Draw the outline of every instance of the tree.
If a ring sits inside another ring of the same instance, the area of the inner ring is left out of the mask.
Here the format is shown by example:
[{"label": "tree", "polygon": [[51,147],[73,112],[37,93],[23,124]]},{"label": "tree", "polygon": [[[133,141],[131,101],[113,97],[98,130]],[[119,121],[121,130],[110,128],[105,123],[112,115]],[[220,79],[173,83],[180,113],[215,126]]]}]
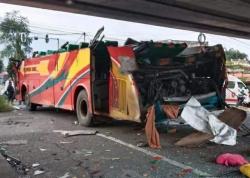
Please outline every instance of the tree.
[{"label": "tree", "polygon": [[229,48],[231,49],[225,51],[226,58],[229,60],[235,60],[244,59],[248,60],[248,55],[239,51],[240,50],[236,50],[232,48]]},{"label": "tree", "polygon": [[0,73],[3,72],[4,68],[4,65],[2,60],[0,60]]},{"label": "tree", "polygon": [[[30,32],[28,26],[29,23],[26,17],[20,16],[18,11],[14,11],[12,12],[7,12],[3,20],[0,24],[0,44],[3,44],[4,47],[2,51],[0,51],[0,58],[13,58],[20,61],[26,57],[32,50],[30,46],[33,39],[29,37]],[[11,68],[11,62],[10,60],[8,65],[7,70],[10,76],[14,76],[13,75]]]}]

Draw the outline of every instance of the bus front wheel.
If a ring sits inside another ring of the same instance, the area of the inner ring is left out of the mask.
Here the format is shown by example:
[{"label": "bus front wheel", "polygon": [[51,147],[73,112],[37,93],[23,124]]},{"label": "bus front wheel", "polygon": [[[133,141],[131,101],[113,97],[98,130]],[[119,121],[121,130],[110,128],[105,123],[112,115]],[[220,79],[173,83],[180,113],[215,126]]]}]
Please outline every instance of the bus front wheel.
[{"label": "bus front wheel", "polygon": [[85,90],[84,90],[80,91],[80,92],[77,97],[76,106],[76,111],[79,124],[83,126],[91,126],[92,124],[92,116],[90,112],[89,114],[89,107],[88,98],[87,94]]}]

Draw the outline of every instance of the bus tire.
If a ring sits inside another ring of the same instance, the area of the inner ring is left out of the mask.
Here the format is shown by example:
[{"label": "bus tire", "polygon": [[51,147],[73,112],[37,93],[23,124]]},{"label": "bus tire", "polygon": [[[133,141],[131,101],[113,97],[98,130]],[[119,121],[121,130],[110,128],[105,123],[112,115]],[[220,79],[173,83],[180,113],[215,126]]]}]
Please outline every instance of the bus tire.
[{"label": "bus tire", "polygon": [[35,111],[37,107],[37,105],[33,103],[31,103],[30,99],[30,95],[29,94],[25,94],[25,102],[24,100],[26,108],[26,109],[30,111]]},{"label": "bus tire", "polygon": [[92,115],[93,114],[89,113],[89,107],[88,98],[87,94],[85,90],[84,90],[80,91],[80,92],[77,97],[76,106],[76,111],[79,124],[83,126],[91,126],[93,121],[92,119]]}]

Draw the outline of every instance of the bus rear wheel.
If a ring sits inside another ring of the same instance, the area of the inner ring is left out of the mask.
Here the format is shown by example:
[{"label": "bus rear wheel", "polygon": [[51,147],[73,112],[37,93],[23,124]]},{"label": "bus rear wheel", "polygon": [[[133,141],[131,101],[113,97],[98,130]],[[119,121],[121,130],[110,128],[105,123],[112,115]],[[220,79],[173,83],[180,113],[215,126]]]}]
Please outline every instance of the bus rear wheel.
[{"label": "bus rear wheel", "polygon": [[30,100],[30,96],[27,92],[25,95],[25,99],[24,102],[26,106],[26,109],[30,111],[35,111],[37,107],[37,105],[33,103],[32,104]]},{"label": "bus rear wheel", "polygon": [[89,108],[88,97],[86,91],[82,90],[82,92],[81,90],[77,97],[76,106],[76,111],[79,124],[83,126],[91,126],[93,121],[92,118],[91,112],[90,114],[89,112]]}]

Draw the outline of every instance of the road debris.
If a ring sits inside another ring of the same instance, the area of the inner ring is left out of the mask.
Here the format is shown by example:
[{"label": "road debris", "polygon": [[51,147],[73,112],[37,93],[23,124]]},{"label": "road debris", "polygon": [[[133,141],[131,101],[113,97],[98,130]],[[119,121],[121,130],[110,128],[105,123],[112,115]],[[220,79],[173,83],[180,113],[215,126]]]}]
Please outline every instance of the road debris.
[{"label": "road debris", "polygon": [[32,166],[34,168],[40,166],[40,164],[38,163],[33,163]]},{"label": "road debris", "polygon": [[194,147],[202,144],[203,143],[204,143],[213,138],[213,135],[211,134],[200,132],[194,132],[196,133],[192,133],[182,138],[178,141],[175,144],[175,145],[180,146],[190,146]]},{"label": "road debris", "polygon": [[224,153],[226,154],[223,154],[219,155],[216,159],[216,163],[219,164],[221,164],[227,166],[241,166],[245,164],[249,163],[244,157],[238,154]]},{"label": "road debris", "polygon": [[169,132],[167,133],[174,134],[178,131],[176,130],[178,129],[174,128],[167,131]]},{"label": "road debris", "polygon": [[218,115],[218,119],[223,122],[227,124],[229,126],[237,130],[242,124],[245,120],[247,115],[246,111],[244,111],[244,110],[233,107],[231,108],[225,109],[222,113]]},{"label": "road debris", "polygon": [[193,170],[190,168],[188,169],[182,169],[178,174],[177,172],[177,177],[179,178],[180,177],[184,177],[188,174],[192,173]]},{"label": "road debris", "polygon": [[111,158],[112,161],[119,160],[121,159],[117,157],[118,158]]},{"label": "road debris", "polygon": [[74,150],[73,153],[78,154],[83,154],[85,156],[90,156],[94,153],[92,151],[84,149],[80,150]]},{"label": "road debris", "polygon": [[162,157],[158,156],[154,156],[153,159],[155,160],[159,160],[157,161],[162,160]]},{"label": "road debris", "polygon": [[177,105],[173,105],[167,104],[169,105],[162,105],[162,108],[164,112],[165,112],[167,117],[171,119],[176,119],[178,116],[180,109],[181,108]]},{"label": "road debris", "polygon": [[46,172],[42,169],[34,171],[34,174],[32,175],[36,176],[37,175],[44,174]]},{"label": "road debris", "polygon": [[151,148],[157,148],[157,149],[161,148],[159,134],[155,126],[155,109],[154,105],[150,107],[149,106],[147,116],[147,120],[145,128],[145,131],[148,143]]},{"label": "road debris", "polygon": [[135,145],[138,147],[148,147],[149,146],[148,143],[144,142],[140,142]]},{"label": "road debris", "polygon": [[48,149],[43,148],[39,148],[39,150],[43,152],[47,150]]},{"label": "road debris", "polygon": [[53,130],[53,132],[58,133],[60,133],[66,137],[74,136],[83,135],[94,135],[98,132],[95,130],[76,130],[72,131],[58,130]]},{"label": "road debris", "polygon": [[140,178],[144,177],[140,175],[140,174],[133,170],[123,170],[123,172],[120,177],[121,178],[129,178],[127,177],[134,178]]},{"label": "road debris", "polygon": [[240,168],[240,171],[241,173],[249,178],[250,178],[250,164],[244,164],[246,165],[242,165]]},{"label": "road debris", "polygon": [[0,148],[0,153],[7,161],[11,166],[11,167],[15,168],[16,172],[20,175],[26,175],[29,170],[26,165],[24,165],[21,161],[14,157],[9,155],[8,153],[7,155],[7,150],[1,147]]},{"label": "road debris", "polygon": [[58,178],[66,178],[70,177],[70,176],[69,172],[67,172],[62,176]]},{"label": "road debris", "polygon": [[25,145],[29,142],[26,140],[8,140],[10,141],[0,142],[0,145]]},{"label": "road debris", "polygon": [[73,143],[73,141],[60,141],[61,144],[69,144]]},{"label": "road debris", "polygon": [[[203,107],[201,105],[194,97],[191,97],[191,98],[187,103],[184,108],[181,114],[181,117],[191,126],[195,129],[199,131],[204,133],[211,134],[214,136],[212,140],[210,138],[210,141],[220,144],[231,145],[235,145],[236,143],[237,130],[235,128],[231,127],[226,123],[231,123],[232,126],[238,127],[240,124],[224,116],[228,116],[228,113],[221,114],[222,116],[218,118],[215,115],[207,110]],[[222,121],[219,118],[223,118]],[[238,118],[233,118],[234,120]]]},{"label": "road debris", "polygon": [[158,129],[161,130],[162,126],[164,128],[164,132],[168,133],[168,128],[170,120],[176,119],[178,117],[180,109],[181,108],[177,105],[170,104],[166,105],[160,105],[160,104],[159,100],[158,102],[155,102],[155,104],[149,107],[148,110],[147,117],[146,115],[147,120],[145,128],[146,135],[148,143],[148,145],[152,148],[157,148],[157,149],[161,148],[159,134],[157,128]]}]

